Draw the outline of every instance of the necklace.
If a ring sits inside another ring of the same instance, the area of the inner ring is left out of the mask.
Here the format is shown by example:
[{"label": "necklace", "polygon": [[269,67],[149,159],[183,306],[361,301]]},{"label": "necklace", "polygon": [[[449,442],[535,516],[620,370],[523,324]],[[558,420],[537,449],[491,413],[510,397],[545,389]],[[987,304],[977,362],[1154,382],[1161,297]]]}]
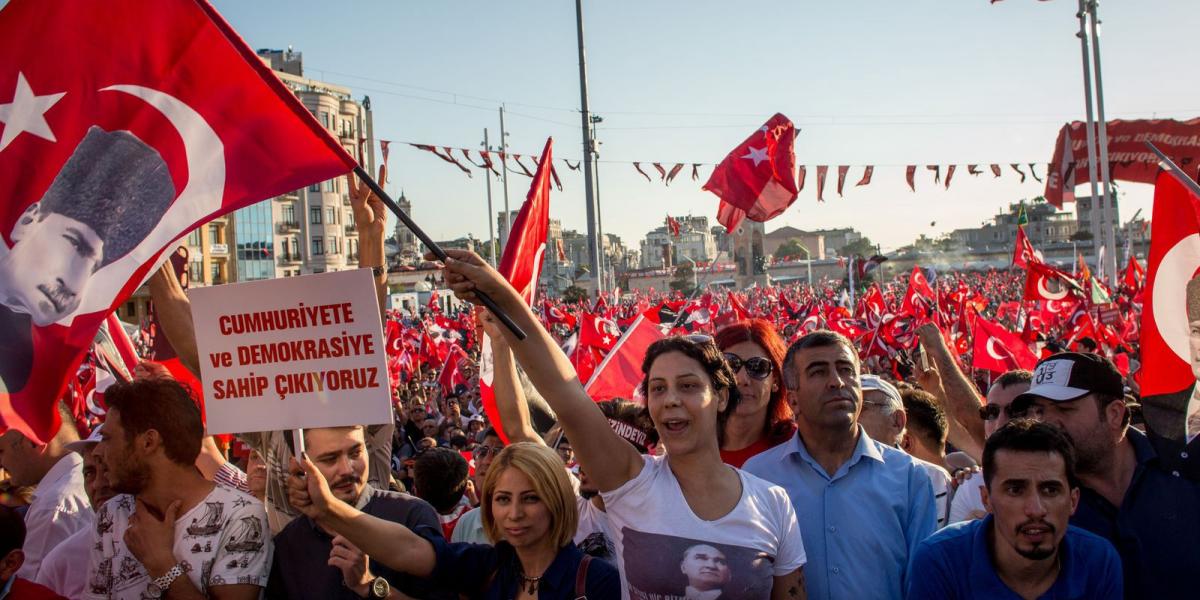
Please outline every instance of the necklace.
[{"label": "necklace", "polygon": [[528,595],[536,595],[538,590],[539,584],[543,576],[533,577],[526,576],[523,572],[518,572],[518,574],[521,579],[521,587]]}]

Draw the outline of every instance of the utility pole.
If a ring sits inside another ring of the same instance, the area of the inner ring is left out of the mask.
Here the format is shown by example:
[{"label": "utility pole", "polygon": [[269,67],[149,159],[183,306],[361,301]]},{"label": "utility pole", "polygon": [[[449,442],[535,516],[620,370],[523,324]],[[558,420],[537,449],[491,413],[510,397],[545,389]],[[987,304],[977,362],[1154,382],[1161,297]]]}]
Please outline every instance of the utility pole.
[{"label": "utility pole", "polygon": [[[496,255],[498,251],[496,243],[493,218],[494,219],[491,184],[490,180],[491,172],[485,169],[485,174],[487,205],[487,220],[489,231],[489,259],[490,263],[494,268],[498,263]],[[484,151],[490,151],[488,131],[485,127],[483,145]]]},{"label": "utility pole", "polygon": [[[609,272],[608,258],[604,244],[606,240],[604,236],[602,222],[602,209],[600,189],[599,164],[598,142],[596,140],[596,124],[604,120],[598,115],[592,115],[589,120],[592,128],[592,140],[593,156],[595,160],[594,169],[595,197],[598,249],[600,264],[599,274],[605,278]],[[609,283],[616,284],[605,279],[606,288]]]},{"label": "utility pole", "polygon": [[596,211],[593,183],[593,154],[594,148],[590,130],[590,114],[589,110],[582,8],[582,0],[575,0],[576,12],[581,102],[581,118],[583,141],[583,163],[585,183],[586,213],[588,224],[588,253],[593,272],[597,295],[603,291],[602,270],[598,243]]},{"label": "utility pole", "polygon": [[508,185],[507,177],[508,169],[506,163],[508,145],[507,142],[507,134],[504,124],[504,105],[502,104],[499,110],[501,136],[500,153],[502,165],[502,182],[503,188],[504,210],[503,220],[504,224],[504,231],[501,237],[501,247],[506,249],[511,230]]},{"label": "utility pole", "polygon": [[[1089,181],[1094,210],[1098,210],[1105,202],[1101,196],[1098,183],[1100,172],[1098,164],[1093,105],[1093,95],[1087,23],[1088,10],[1087,5],[1088,0],[1079,0],[1079,9],[1077,16],[1079,23],[1079,31],[1076,35],[1080,40],[1084,82],[1086,118],[1086,138],[1089,167]],[[1105,240],[1104,232],[1093,232],[1093,247],[1096,251],[1099,259],[1099,244]]]},{"label": "utility pole", "polygon": [[1116,217],[1115,196],[1112,192],[1109,169],[1107,129],[1104,105],[1099,40],[1099,21],[1097,13],[1098,0],[1087,0],[1090,17],[1090,30],[1092,46],[1092,60],[1095,82],[1095,96],[1098,124],[1099,171],[1102,183],[1104,198],[1102,219],[1105,224],[1103,231],[1104,244],[1107,248],[1104,264],[1098,266],[1102,274],[1107,275],[1112,282],[1116,282],[1116,244],[1115,231],[1118,226]]}]

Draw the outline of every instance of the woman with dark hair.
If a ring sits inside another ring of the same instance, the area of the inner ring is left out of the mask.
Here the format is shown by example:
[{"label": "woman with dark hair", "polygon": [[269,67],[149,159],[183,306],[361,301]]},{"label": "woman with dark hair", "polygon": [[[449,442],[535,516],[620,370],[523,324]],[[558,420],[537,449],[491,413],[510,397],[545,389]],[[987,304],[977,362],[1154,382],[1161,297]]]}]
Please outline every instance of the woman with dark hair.
[{"label": "woman with dark hair", "polygon": [[626,598],[667,592],[678,584],[669,572],[639,568],[665,555],[679,556],[688,547],[701,542],[743,551],[753,557],[738,578],[737,600],[794,600],[805,596],[801,570],[806,560],[793,506],[783,489],[722,463],[717,439],[720,426],[737,406],[739,396],[735,376],[712,338],[668,338],[651,344],[642,366],[645,403],[667,454],[645,457],[610,428],[607,419],[585,392],[572,365],[515,289],[480,257],[470,251],[448,250],[446,282],[461,299],[478,303],[477,290],[487,294],[528,336],[520,341],[506,328],[501,330],[518,362],[557,415],[579,463],[604,499]]},{"label": "woman with dark hair", "polygon": [[752,456],[786,441],[794,434],[796,429],[782,380],[782,363],[787,348],[771,323],[762,319],[748,319],[728,326],[717,332],[715,340],[735,374],[740,400],[736,408],[726,419],[720,432],[721,460],[739,469]]}]

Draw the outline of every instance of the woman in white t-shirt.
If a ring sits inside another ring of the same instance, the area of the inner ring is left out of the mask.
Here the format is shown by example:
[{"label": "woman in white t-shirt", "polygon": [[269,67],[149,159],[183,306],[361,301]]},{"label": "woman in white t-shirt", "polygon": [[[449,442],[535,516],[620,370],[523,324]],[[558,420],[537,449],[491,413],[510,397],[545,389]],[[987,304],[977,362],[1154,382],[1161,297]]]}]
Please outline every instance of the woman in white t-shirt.
[{"label": "woman in white t-shirt", "polygon": [[[708,590],[714,600],[791,600],[805,597],[802,569],[805,557],[794,510],[784,490],[721,462],[717,439],[718,426],[737,405],[738,393],[734,374],[711,338],[669,338],[652,344],[643,363],[643,389],[651,418],[667,451],[665,456],[643,456],[608,427],[607,420],[582,388],[574,368],[516,290],[474,252],[447,249],[446,281],[461,299],[478,303],[476,290],[486,293],[528,336],[521,341],[504,329],[509,346],[533,383],[557,415],[581,465],[604,498],[623,583],[623,597],[634,600],[682,598],[692,595],[689,573],[727,569],[718,594]],[[697,548],[702,548],[707,566],[698,566]]]}]

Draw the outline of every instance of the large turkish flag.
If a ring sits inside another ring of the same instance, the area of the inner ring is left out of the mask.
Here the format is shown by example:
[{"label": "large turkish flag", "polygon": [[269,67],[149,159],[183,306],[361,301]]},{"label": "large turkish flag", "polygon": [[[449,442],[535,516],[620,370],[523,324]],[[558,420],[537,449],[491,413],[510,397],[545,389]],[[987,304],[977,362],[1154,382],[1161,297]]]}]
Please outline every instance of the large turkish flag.
[{"label": "large turkish flag", "polygon": [[144,281],[173,241],[218,215],[349,171],[356,162],[207,3],[200,0],[148,0],[72,1],[12,0],[0,13],[0,244],[0,425],[42,440],[57,428],[58,417],[52,406],[89,347],[100,323]]},{"label": "large turkish flag", "polygon": [[1189,388],[1195,381],[1189,363],[1188,335],[1189,331],[1186,306],[1186,285],[1200,267],[1200,200],[1172,173],[1164,170],[1157,177],[1153,203],[1152,228],[1141,327],[1142,365],[1139,376],[1142,397],[1178,392]]}]

